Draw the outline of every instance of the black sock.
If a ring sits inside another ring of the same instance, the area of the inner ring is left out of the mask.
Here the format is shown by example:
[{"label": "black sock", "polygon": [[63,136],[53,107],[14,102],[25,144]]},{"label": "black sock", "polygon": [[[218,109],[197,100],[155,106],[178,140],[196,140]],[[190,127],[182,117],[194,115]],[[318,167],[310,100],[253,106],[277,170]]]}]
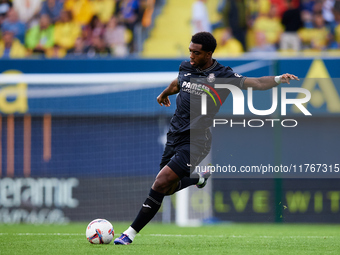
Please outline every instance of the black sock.
[{"label": "black sock", "polygon": [[179,181],[178,186],[175,192],[176,192],[185,188],[189,186],[196,185],[198,182],[200,178],[200,176],[196,173],[192,173],[190,177],[184,177]]},{"label": "black sock", "polygon": [[162,201],[164,197],[164,194],[158,192],[151,189],[149,195],[149,196],[145,201],[142,207],[133,223],[131,225],[132,228],[138,232],[153,218],[158,211],[161,206]]}]

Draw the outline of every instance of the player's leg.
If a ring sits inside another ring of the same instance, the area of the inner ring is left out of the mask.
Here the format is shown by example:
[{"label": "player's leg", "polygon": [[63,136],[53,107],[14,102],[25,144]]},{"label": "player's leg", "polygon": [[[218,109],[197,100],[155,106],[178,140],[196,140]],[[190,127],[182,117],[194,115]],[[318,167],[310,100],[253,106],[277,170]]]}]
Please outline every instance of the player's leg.
[{"label": "player's leg", "polygon": [[[211,171],[201,172],[194,172],[196,166],[209,154],[211,147],[212,137],[209,129],[206,130],[197,134],[193,134],[188,139],[192,138],[193,141],[180,143],[176,147],[168,147],[170,148],[165,150],[162,158],[161,167],[167,164],[180,178],[177,186],[172,189],[168,190],[164,195],[171,195],[178,191],[193,185],[195,185],[199,188],[203,188],[206,184],[208,179],[211,175]],[[170,153],[165,153],[168,151]]]},{"label": "player's leg", "polygon": [[164,196],[176,187],[179,180],[178,176],[169,166],[165,166],[159,173],[156,178],[150,190],[149,196],[145,201],[138,215],[135,220],[130,226],[137,232],[139,232],[155,215],[158,211],[160,207],[163,200]]},{"label": "player's leg", "polygon": [[132,243],[136,235],[155,215],[158,211],[162,203],[165,194],[168,194],[175,190],[178,184],[179,177],[169,166],[165,166],[159,173],[156,178],[153,184],[148,197],[143,204],[137,216],[134,221],[128,229],[118,238],[114,240],[114,243],[124,245]]},{"label": "player's leg", "polygon": [[[183,189],[189,186],[195,185],[199,188],[203,188],[206,184],[208,179],[211,175],[211,171],[199,172],[195,172],[195,167],[200,164],[201,161],[209,154],[211,147],[212,138],[210,130],[206,129],[203,133],[200,132],[196,134],[192,132],[190,139],[190,143],[183,145],[184,149],[190,152],[190,157],[189,162],[192,164],[189,164],[190,168],[190,177],[183,177],[180,181],[178,186],[175,192]],[[184,159],[187,160],[189,159]]]},{"label": "player's leg", "polygon": [[202,172],[198,172],[200,173],[194,172],[190,174],[190,177],[185,176],[180,180],[175,188],[176,189],[169,190],[167,194],[166,192],[166,195],[171,195],[181,190],[190,186],[196,185],[199,188],[203,188],[206,184],[208,179],[211,175],[211,172],[207,170],[208,171]]},{"label": "player's leg", "polygon": [[[173,194],[177,189],[182,178],[190,175],[190,165],[189,167],[190,155],[189,150],[190,146],[184,146],[176,147],[176,153],[174,147],[170,146],[166,146],[162,159],[161,166],[166,162],[169,161],[161,170],[156,177],[149,194],[133,223],[131,225],[120,237],[114,240],[114,244],[122,244],[124,245],[132,243],[136,235],[155,215],[159,209],[165,195]],[[191,185],[197,184],[197,181],[193,182],[189,179],[192,182]]]},{"label": "player's leg", "polygon": [[159,209],[163,199],[165,195],[170,193],[178,187],[178,182],[179,178],[167,165],[171,159],[175,154],[175,148],[172,144],[172,139],[174,138],[168,136],[166,146],[163,153],[160,165],[160,171],[155,180],[150,191],[149,195],[131,226],[121,235],[121,237],[114,240],[114,244],[128,244],[132,242],[136,234],[152,219]]},{"label": "player's leg", "polygon": [[[190,143],[186,143],[184,142],[176,147],[167,145],[162,158],[161,166],[164,166],[157,176],[153,184],[148,197],[144,203],[134,222],[131,225],[122,235],[122,236],[114,241],[115,244],[130,244],[136,235],[155,215],[159,209],[165,195],[171,195],[177,191],[192,185],[201,185],[208,180],[200,176],[189,178],[192,167],[189,161],[195,162],[195,165],[201,162],[209,152],[211,143],[211,135],[209,131],[209,134],[206,133],[202,139],[196,139],[200,142],[196,146],[190,146]],[[193,148],[193,157],[191,157],[190,148],[191,147]]]}]

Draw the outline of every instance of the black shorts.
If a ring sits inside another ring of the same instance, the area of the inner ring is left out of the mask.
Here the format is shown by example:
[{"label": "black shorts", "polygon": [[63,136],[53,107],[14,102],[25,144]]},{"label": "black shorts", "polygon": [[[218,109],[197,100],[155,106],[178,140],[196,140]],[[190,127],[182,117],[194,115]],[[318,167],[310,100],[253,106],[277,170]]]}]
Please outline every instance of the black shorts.
[{"label": "black shorts", "polygon": [[195,170],[195,168],[208,154],[210,150],[212,138],[210,130],[207,129],[194,135],[192,133],[190,140],[190,134],[189,132],[178,134],[167,133],[167,141],[162,158],[160,165],[160,170],[166,165],[170,167],[179,177],[181,179],[185,176],[189,177],[191,173]]}]

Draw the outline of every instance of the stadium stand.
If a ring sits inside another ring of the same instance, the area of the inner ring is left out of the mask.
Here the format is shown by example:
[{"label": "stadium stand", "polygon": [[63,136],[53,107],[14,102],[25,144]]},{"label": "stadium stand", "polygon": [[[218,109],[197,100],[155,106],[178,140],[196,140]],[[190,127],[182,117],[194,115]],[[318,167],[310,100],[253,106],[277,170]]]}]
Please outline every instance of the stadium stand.
[{"label": "stadium stand", "polygon": [[[176,57],[184,55],[187,51],[188,45],[191,35],[191,7],[194,1],[194,0],[183,1],[179,0],[171,0],[166,2],[161,14],[156,18],[155,25],[149,37],[144,44],[143,56],[148,57]],[[181,9],[177,7],[181,5]]]},{"label": "stadium stand", "polygon": [[[25,5],[21,5],[19,0],[1,0],[0,7],[1,45],[5,45],[3,57],[38,57],[48,57],[52,58],[75,57],[73,53],[76,47],[77,57],[124,57],[131,56],[154,57],[181,57],[187,54],[188,42],[192,33],[192,7],[196,0],[64,0],[27,0]],[[317,1],[311,0],[300,1],[296,0],[210,0],[202,2],[206,5],[213,33],[219,43],[216,52],[216,57],[238,56],[246,52],[264,52],[291,53],[315,53],[322,54],[328,51],[330,55],[339,51],[340,37],[340,0]],[[14,38],[18,39],[26,48],[25,54],[14,54],[12,43],[4,43],[4,33],[10,30],[14,33]],[[232,26],[229,13],[232,8],[232,14],[238,9],[239,24],[246,25],[246,40]],[[293,28],[287,22],[288,5],[294,11],[296,17],[300,16],[301,21],[299,26]],[[38,29],[42,15],[48,15],[52,21],[48,28],[49,32]],[[297,43],[293,46],[285,47],[292,42],[286,36],[295,38]],[[244,11],[239,12],[240,6],[244,6]],[[73,34],[69,38],[64,34]]]}]

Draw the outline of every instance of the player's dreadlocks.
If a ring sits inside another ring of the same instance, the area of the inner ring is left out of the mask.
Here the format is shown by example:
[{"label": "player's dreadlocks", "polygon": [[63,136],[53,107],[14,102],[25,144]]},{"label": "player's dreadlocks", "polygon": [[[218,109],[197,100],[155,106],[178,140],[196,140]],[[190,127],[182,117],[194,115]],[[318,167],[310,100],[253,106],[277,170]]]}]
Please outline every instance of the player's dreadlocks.
[{"label": "player's dreadlocks", "polygon": [[214,52],[216,48],[217,45],[216,40],[212,34],[208,32],[199,32],[192,36],[191,41],[193,43],[202,45],[202,50],[209,52],[209,51]]}]

